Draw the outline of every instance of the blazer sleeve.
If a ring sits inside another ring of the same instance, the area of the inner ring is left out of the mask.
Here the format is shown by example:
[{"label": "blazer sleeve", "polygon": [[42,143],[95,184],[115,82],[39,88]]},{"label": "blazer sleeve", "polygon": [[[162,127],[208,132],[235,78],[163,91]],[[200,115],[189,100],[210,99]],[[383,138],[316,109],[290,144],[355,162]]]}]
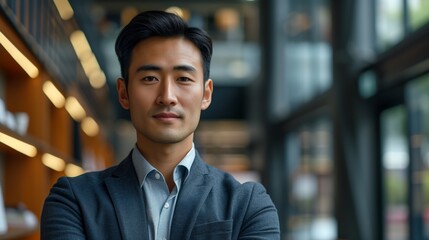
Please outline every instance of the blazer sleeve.
[{"label": "blazer sleeve", "polygon": [[263,240],[280,240],[280,231],[278,215],[277,211],[270,197],[266,192],[264,187],[258,183],[244,183],[245,187],[251,188],[251,193],[247,207],[242,227],[240,231],[239,238],[241,240],[256,240],[254,239]]},{"label": "blazer sleeve", "polygon": [[43,240],[47,239],[51,240],[62,239],[76,240],[85,239],[84,231],[83,229],[81,212],[69,182],[68,178],[62,176],[52,188],[48,196],[45,201],[42,212],[40,229],[41,231],[41,239]]}]

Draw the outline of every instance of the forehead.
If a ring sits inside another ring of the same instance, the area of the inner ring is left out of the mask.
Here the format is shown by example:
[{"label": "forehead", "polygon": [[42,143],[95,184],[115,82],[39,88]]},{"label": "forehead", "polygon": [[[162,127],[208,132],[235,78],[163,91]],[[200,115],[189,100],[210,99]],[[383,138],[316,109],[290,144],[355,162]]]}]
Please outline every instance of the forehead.
[{"label": "forehead", "polygon": [[142,64],[153,64],[167,67],[172,65],[183,64],[189,64],[202,71],[202,58],[199,49],[188,39],[181,37],[151,37],[141,41],[132,49],[130,68],[137,67]]}]

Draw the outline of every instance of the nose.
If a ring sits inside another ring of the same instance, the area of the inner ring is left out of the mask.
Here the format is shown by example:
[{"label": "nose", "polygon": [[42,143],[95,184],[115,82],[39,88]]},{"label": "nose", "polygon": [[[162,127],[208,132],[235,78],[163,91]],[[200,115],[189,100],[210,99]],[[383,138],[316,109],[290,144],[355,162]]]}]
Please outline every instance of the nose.
[{"label": "nose", "polygon": [[169,106],[170,105],[174,106],[177,102],[177,100],[174,88],[174,83],[171,82],[173,81],[167,80],[163,81],[160,82],[158,90],[157,104]]}]

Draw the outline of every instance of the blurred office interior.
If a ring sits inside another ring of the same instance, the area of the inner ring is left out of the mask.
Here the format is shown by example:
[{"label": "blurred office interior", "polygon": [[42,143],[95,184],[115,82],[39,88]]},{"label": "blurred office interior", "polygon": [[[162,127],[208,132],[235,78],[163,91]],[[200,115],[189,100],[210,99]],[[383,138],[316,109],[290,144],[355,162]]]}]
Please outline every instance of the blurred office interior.
[{"label": "blurred office interior", "polygon": [[103,169],[119,162],[128,154],[135,142],[135,134],[127,113],[118,105],[115,84],[120,72],[113,44],[120,29],[138,12],[155,9],[176,12],[191,25],[203,28],[214,38],[214,50],[211,71],[215,89],[211,107],[203,113],[195,137],[196,146],[207,162],[232,174],[240,181],[259,181],[263,183],[278,209],[283,240],[414,240],[429,239],[429,0],[121,0],[0,0],[0,175],[1,179],[0,204],[0,239],[39,239],[38,221],[44,199],[58,177]]}]

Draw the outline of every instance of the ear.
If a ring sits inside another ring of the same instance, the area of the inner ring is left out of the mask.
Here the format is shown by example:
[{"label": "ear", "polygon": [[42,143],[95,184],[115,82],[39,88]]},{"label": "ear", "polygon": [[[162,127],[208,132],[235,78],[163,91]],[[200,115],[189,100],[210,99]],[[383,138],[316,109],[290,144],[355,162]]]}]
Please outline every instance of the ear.
[{"label": "ear", "polygon": [[201,106],[201,110],[203,110],[207,109],[210,105],[212,100],[213,86],[213,82],[211,79],[207,79],[209,80],[205,81],[204,88],[204,93],[202,102]]},{"label": "ear", "polygon": [[129,109],[129,102],[127,89],[125,81],[123,78],[118,78],[116,84],[119,101],[120,105],[125,109]]}]

